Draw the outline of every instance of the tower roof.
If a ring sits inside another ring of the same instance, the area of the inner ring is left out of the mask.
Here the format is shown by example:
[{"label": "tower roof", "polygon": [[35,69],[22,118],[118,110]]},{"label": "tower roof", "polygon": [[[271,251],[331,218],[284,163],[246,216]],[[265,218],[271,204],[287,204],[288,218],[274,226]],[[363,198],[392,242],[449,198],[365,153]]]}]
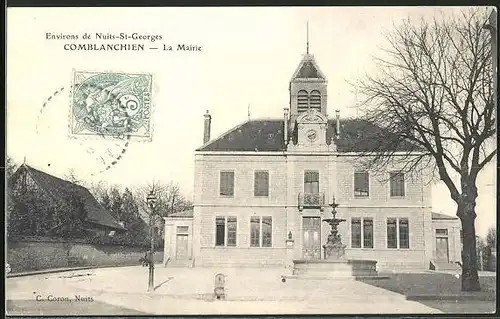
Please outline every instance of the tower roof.
[{"label": "tower roof", "polygon": [[315,79],[326,80],[326,78],[319,68],[312,54],[306,53],[303,57],[292,77],[291,81],[298,79]]}]

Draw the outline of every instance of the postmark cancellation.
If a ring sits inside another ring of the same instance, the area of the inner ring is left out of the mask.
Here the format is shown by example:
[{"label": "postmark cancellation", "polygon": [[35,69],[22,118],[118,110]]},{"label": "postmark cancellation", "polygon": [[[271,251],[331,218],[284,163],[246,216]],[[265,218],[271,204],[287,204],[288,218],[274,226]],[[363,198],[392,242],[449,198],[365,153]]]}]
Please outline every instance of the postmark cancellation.
[{"label": "postmark cancellation", "polygon": [[122,138],[129,138],[134,140],[151,141],[152,137],[152,74],[136,73],[101,72],[79,71],[74,70],[72,76],[72,88],[70,106],[70,119],[69,124],[70,136],[75,137],[96,136]]}]

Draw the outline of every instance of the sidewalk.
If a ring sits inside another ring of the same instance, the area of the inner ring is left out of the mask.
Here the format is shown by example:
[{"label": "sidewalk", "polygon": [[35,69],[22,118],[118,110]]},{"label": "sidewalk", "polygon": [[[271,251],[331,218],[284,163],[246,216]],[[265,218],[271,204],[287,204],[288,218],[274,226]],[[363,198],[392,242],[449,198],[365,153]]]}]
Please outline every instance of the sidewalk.
[{"label": "sidewalk", "polygon": [[99,268],[96,266],[89,266],[85,267],[64,268],[47,269],[32,271],[14,273],[10,273],[6,275],[7,278],[16,277],[30,276],[42,274],[46,274],[64,272],[82,270],[88,269]]},{"label": "sidewalk", "polygon": [[[441,273],[445,274],[458,275],[460,276],[462,273],[462,271],[448,270],[427,270],[427,272],[432,273]],[[478,271],[478,276],[481,277],[494,277],[496,276],[496,272],[488,271]]]},{"label": "sidewalk", "polygon": [[[7,278],[16,277],[31,276],[43,274],[48,274],[64,272],[83,270],[92,269],[110,268],[127,267],[131,267],[131,265],[103,265],[99,266],[89,266],[75,267],[59,268],[45,269],[13,273],[8,273],[6,276]],[[155,268],[158,267],[163,267],[163,263],[155,264]]]}]

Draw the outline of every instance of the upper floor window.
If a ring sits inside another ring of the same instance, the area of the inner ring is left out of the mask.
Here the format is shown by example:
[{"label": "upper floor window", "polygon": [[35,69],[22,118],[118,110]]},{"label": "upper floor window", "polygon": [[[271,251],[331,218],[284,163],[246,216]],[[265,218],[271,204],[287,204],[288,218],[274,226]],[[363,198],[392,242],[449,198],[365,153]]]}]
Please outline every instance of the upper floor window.
[{"label": "upper floor window", "polygon": [[309,107],[318,111],[319,113],[321,110],[321,95],[319,91],[315,90],[314,90],[310,93],[309,98]]},{"label": "upper floor window", "polygon": [[250,247],[272,247],[272,217],[263,217],[253,216],[250,221],[251,225],[250,224],[251,229],[250,234]]},{"label": "upper floor window", "polygon": [[319,193],[319,172],[317,171],[305,171],[304,174],[304,193]]},{"label": "upper floor window", "polygon": [[234,172],[232,171],[223,171],[221,172],[220,173],[220,195],[223,196],[234,196]]},{"label": "upper floor window", "polygon": [[256,171],[254,174],[254,196],[260,196],[267,197],[269,194],[269,175],[268,171]]},{"label": "upper floor window", "polygon": [[373,248],[373,218],[351,218],[351,248]]},{"label": "upper floor window", "polygon": [[400,172],[391,172],[390,175],[390,196],[393,197],[404,197],[405,195],[405,190],[404,173]]},{"label": "upper floor window", "polygon": [[354,175],[354,193],[355,197],[368,197],[369,195],[369,176],[368,172],[355,172]]},{"label": "upper floor window", "polygon": [[408,218],[387,218],[387,247],[390,248],[405,248],[405,249],[409,248],[409,223]]},{"label": "upper floor window", "polygon": [[237,221],[237,217],[222,217],[218,216],[220,217],[216,217],[216,222],[215,245],[217,246],[236,246]]}]

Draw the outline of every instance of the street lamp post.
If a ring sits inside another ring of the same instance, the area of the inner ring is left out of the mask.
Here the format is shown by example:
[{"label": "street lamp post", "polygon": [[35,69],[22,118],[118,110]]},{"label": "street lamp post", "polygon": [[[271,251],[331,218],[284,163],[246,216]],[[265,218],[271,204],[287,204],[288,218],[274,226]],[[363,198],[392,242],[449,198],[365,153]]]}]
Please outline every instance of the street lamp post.
[{"label": "street lamp post", "polygon": [[147,197],[147,202],[150,209],[150,216],[149,220],[150,224],[150,241],[151,239],[150,246],[150,251],[149,270],[148,291],[154,291],[154,225],[153,221],[154,213],[154,205],[156,201],[156,197],[153,191],[151,191]]}]

